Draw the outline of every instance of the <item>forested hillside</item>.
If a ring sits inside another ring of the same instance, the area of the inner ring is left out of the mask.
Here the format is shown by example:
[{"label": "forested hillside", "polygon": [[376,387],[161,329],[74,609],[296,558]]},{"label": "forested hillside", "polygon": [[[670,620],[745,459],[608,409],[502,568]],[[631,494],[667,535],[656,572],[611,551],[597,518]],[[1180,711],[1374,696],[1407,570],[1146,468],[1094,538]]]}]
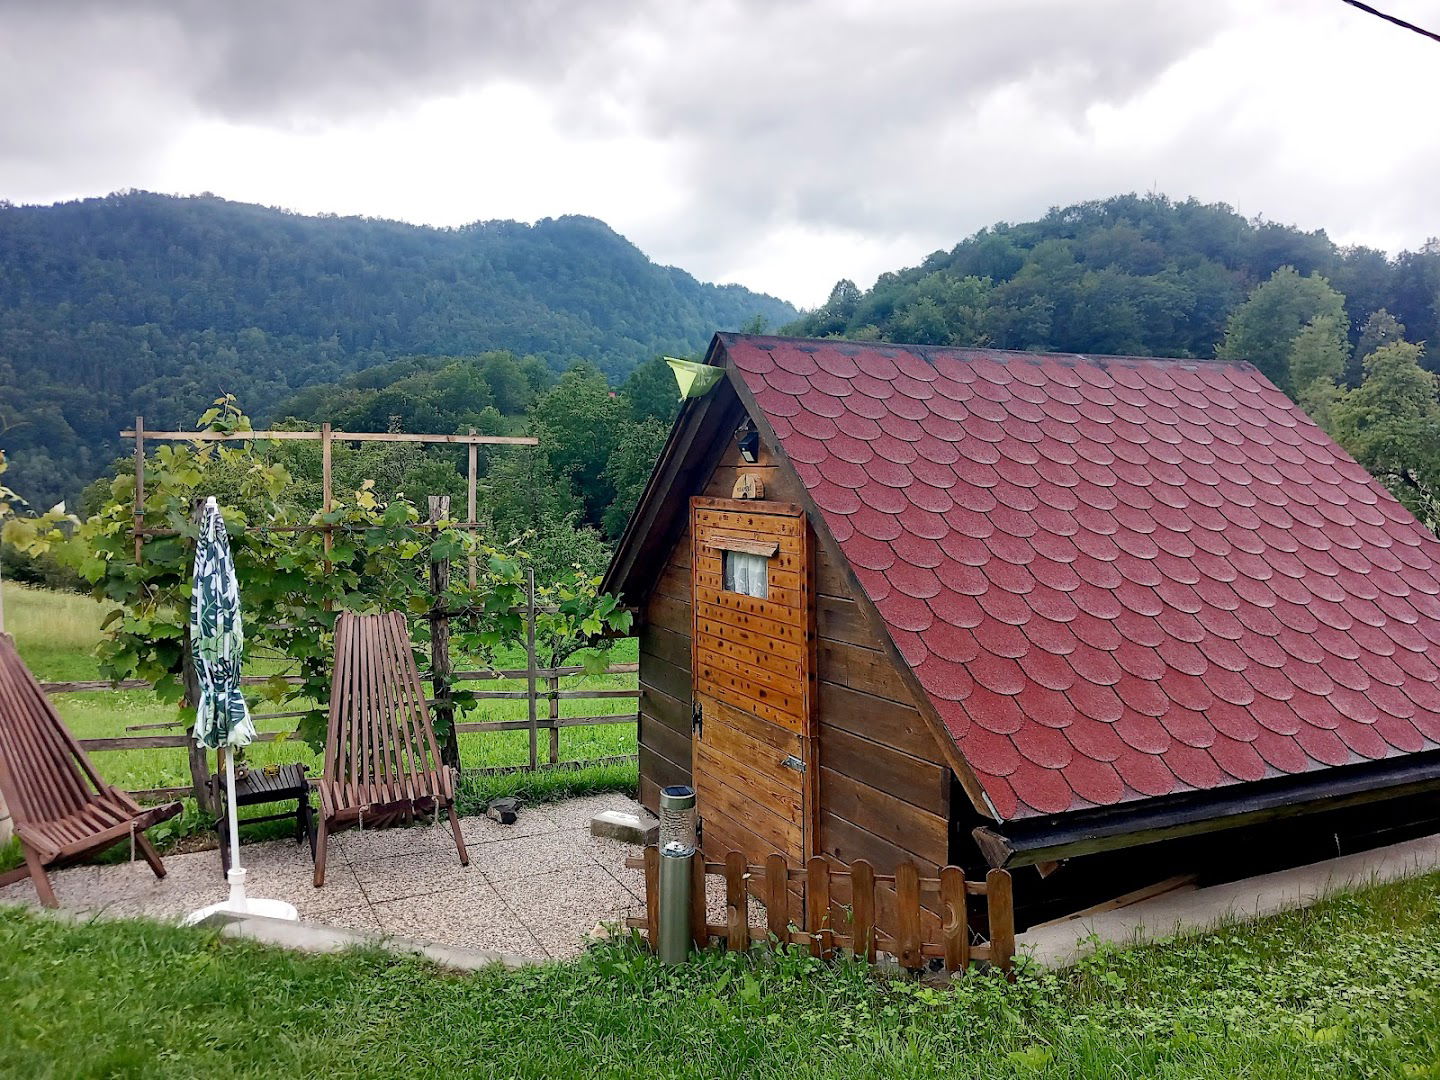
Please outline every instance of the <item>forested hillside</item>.
[{"label": "forested hillside", "polygon": [[1221,343],[1230,314],[1254,288],[1283,266],[1324,277],[1344,298],[1352,341],[1370,314],[1383,307],[1406,326],[1412,341],[1436,341],[1440,320],[1440,242],[1392,258],[1365,247],[1340,248],[1321,231],[1307,233],[1282,224],[1249,221],[1226,206],[1128,195],[1054,209],[1038,221],[990,226],[915,267],[884,275],[865,293],[849,281],[838,282],[827,303],[792,327],[802,335],[874,338],[930,344],[989,345],[999,348],[1144,355],[1211,356]]},{"label": "forested hillside", "polygon": [[141,413],[152,427],[187,426],[219,392],[232,392],[262,420],[298,389],[406,355],[474,354],[496,349],[540,357],[557,373],[582,358],[615,383],[657,353],[694,353],[717,328],[738,329],[758,319],[773,327],[796,316],[790,304],[737,287],[703,284],[681,270],[657,265],[602,222],[581,216],[547,219],[530,226],[504,220],[445,230],[361,218],[307,217],[206,196],[190,198],[134,193],[43,207],[0,206],[0,441],[12,456],[11,485],[37,505],[72,496],[122,450],[115,433]]}]

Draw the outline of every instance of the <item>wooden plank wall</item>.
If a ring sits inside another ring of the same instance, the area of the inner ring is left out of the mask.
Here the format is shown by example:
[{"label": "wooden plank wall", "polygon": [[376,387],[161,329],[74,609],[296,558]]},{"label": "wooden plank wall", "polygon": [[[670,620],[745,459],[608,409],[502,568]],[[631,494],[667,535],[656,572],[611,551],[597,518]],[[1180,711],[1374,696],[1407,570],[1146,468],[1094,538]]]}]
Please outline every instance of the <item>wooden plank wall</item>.
[{"label": "wooden plank wall", "polygon": [[[818,851],[841,867],[863,858],[884,875],[906,859],[914,862],[923,876],[934,876],[949,860],[950,774],[935,740],[882,644],[870,631],[852,595],[849,573],[829,556],[824,543],[815,544],[820,797]],[[673,549],[656,590],[647,603],[641,638],[641,801],[655,810],[660,784],[690,782],[690,537],[688,529]],[[731,445],[702,494],[728,498],[739,472],[755,473],[764,479],[766,499],[803,502],[799,481],[762,449],[759,463],[746,465]],[[835,895],[836,905],[849,904],[849,896]],[[882,897],[880,920],[888,916]]]}]

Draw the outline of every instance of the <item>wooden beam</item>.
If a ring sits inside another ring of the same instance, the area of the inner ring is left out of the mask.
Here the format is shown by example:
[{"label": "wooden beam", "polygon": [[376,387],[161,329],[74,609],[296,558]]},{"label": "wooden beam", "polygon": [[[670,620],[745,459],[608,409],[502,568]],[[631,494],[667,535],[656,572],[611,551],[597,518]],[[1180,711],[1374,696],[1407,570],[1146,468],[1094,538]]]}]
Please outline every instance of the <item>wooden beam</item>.
[{"label": "wooden beam", "polygon": [[[539,439],[532,437],[493,436],[472,434],[416,434],[397,432],[351,432],[331,430],[332,439],[345,442],[421,443],[434,444],[539,446]],[[320,431],[287,431],[265,430],[237,432],[201,431],[146,431],[137,417],[137,428],[120,431],[121,438],[141,437],[155,440],[204,442],[217,441],[317,441],[323,439]]]}]

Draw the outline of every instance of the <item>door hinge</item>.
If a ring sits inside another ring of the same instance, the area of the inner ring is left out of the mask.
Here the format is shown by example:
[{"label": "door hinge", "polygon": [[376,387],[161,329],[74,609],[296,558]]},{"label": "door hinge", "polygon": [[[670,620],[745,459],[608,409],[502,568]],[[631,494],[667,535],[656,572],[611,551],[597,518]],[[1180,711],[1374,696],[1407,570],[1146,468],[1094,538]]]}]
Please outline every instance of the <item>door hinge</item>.
[{"label": "door hinge", "polygon": [[698,700],[692,702],[692,738],[699,739],[703,737],[703,712],[701,704]]},{"label": "door hinge", "polygon": [[697,842],[703,841],[704,821],[703,817],[697,815],[695,823],[695,830]]},{"label": "door hinge", "polygon": [[785,767],[797,772],[804,773],[806,769],[805,761],[794,755],[789,755],[780,763]]}]

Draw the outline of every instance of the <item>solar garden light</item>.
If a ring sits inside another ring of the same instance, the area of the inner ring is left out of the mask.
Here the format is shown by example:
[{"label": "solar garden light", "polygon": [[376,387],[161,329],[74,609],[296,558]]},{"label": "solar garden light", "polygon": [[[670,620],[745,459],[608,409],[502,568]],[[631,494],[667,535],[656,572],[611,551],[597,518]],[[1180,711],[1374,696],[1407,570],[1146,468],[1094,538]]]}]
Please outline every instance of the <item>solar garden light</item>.
[{"label": "solar garden light", "polygon": [[661,789],[659,804],[659,830],[660,852],[659,884],[658,953],[662,961],[669,964],[682,963],[688,955],[690,938],[689,921],[693,861],[698,844],[696,832],[696,794],[690,786],[674,785]]}]

